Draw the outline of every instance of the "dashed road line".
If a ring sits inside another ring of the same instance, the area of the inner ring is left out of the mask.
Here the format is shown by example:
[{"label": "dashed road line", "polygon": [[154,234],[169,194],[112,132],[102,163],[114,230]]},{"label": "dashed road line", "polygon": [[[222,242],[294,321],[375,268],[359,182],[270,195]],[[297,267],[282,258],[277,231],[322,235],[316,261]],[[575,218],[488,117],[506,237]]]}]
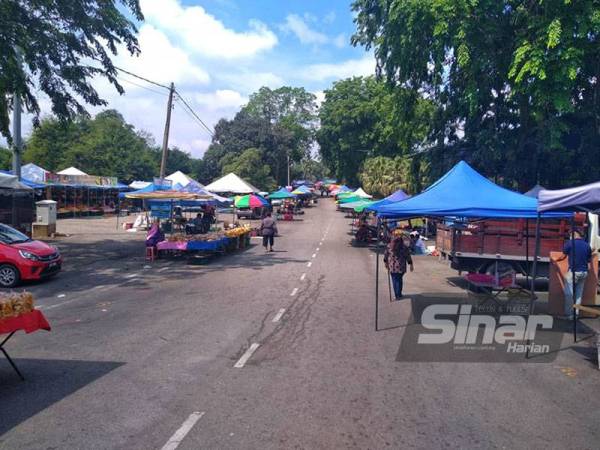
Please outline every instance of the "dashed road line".
[{"label": "dashed road line", "polygon": [[58,293],[57,298],[63,298],[67,295],[63,294],[59,294]]},{"label": "dashed road line", "polygon": [[296,288],[293,289],[290,295],[291,296],[295,296],[297,294],[298,290],[297,286]]},{"label": "dashed road line", "polygon": [[256,343],[252,343],[250,346],[242,356],[236,363],[234,366],[236,368],[242,368],[250,358],[252,355],[260,345],[260,344]]},{"label": "dashed road line", "polygon": [[316,258],[317,254],[316,256],[316,253],[313,253],[312,256],[312,258]]},{"label": "dashed road line", "polygon": [[311,261],[307,263],[307,267],[309,267],[309,269],[312,265],[312,261]]},{"label": "dashed road line", "polygon": [[130,279],[139,276],[139,274],[128,274],[130,275],[126,275],[124,278]]},{"label": "dashed road line", "polygon": [[317,253],[320,249],[320,247],[317,247],[316,250]]},{"label": "dashed road line", "polygon": [[271,321],[275,323],[278,322],[279,322],[281,318],[285,312],[285,309],[283,308],[281,308]]},{"label": "dashed road line", "polygon": [[202,416],[206,413],[204,412],[193,412],[186,420],[177,431],[176,431],[162,448],[161,450],[174,450],[180,445],[183,440]]},{"label": "dashed road line", "polygon": [[306,273],[303,273],[300,278],[301,282],[302,281],[305,279],[306,275]]}]

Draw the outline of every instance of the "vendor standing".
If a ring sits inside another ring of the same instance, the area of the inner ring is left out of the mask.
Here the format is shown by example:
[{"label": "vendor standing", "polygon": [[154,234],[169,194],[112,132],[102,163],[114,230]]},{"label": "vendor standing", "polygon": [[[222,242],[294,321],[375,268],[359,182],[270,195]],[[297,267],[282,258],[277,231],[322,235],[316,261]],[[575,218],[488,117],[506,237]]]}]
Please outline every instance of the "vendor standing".
[{"label": "vendor standing", "polygon": [[272,216],[271,212],[267,212],[266,217],[262,220],[260,228],[260,232],[263,239],[263,246],[265,247],[265,251],[273,252],[274,240],[275,236],[278,232],[276,223]]},{"label": "vendor standing", "polygon": [[[581,304],[585,284],[592,256],[592,250],[590,246],[582,237],[580,231],[574,231],[574,239],[568,241],[564,246],[563,251],[563,255],[558,261],[568,258],[568,264],[569,268],[565,276],[565,318],[572,320],[574,318],[573,309],[574,304]],[[573,297],[573,279],[575,283],[575,301]]]},{"label": "vendor standing", "polygon": [[401,300],[403,295],[403,277],[407,270],[407,264],[409,265],[411,273],[414,269],[413,263],[409,248],[404,242],[402,234],[400,230],[396,230],[390,243],[387,245],[384,257],[384,263],[390,274],[394,290],[395,300]]}]

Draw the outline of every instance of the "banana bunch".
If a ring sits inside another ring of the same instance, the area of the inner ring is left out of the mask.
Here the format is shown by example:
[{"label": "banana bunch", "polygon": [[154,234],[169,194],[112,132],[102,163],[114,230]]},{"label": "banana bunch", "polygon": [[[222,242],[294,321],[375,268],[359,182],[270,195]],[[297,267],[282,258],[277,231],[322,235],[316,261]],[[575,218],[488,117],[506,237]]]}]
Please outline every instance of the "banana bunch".
[{"label": "banana bunch", "polygon": [[227,237],[231,238],[235,237],[238,237],[248,233],[251,231],[251,227],[248,225],[244,225],[225,231],[226,238]]}]

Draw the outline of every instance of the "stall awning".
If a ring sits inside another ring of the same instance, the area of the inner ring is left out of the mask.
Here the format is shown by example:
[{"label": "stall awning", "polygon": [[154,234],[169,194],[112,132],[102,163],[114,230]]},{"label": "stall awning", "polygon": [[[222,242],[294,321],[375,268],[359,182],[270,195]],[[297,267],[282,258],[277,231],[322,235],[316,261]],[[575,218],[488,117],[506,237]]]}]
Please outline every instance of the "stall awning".
[{"label": "stall awning", "polygon": [[[535,218],[538,214],[537,208],[538,204],[537,199],[500,187],[480,174],[462,160],[441,178],[420,194],[400,202],[381,206],[372,206],[368,208],[377,212],[378,216],[389,218],[416,217],[430,216],[445,217],[449,216],[471,218]],[[564,217],[564,214],[551,213],[543,216],[548,217]]]},{"label": "stall awning", "polygon": [[538,193],[539,209],[540,212],[561,210],[559,211],[572,211],[583,210],[596,212],[600,210],[600,182],[593,183],[581,186],[558,190],[542,190]]}]

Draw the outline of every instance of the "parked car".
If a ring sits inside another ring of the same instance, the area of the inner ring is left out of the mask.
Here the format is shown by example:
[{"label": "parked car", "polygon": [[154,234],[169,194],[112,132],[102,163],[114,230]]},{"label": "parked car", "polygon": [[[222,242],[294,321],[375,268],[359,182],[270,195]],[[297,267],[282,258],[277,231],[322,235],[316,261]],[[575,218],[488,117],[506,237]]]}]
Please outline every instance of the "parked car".
[{"label": "parked car", "polygon": [[38,280],[55,275],[61,270],[62,258],[58,249],[43,242],[31,239],[26,235],[5,224],[0,224],[0,287],[9,288],[13,287],[25,280]]}]

